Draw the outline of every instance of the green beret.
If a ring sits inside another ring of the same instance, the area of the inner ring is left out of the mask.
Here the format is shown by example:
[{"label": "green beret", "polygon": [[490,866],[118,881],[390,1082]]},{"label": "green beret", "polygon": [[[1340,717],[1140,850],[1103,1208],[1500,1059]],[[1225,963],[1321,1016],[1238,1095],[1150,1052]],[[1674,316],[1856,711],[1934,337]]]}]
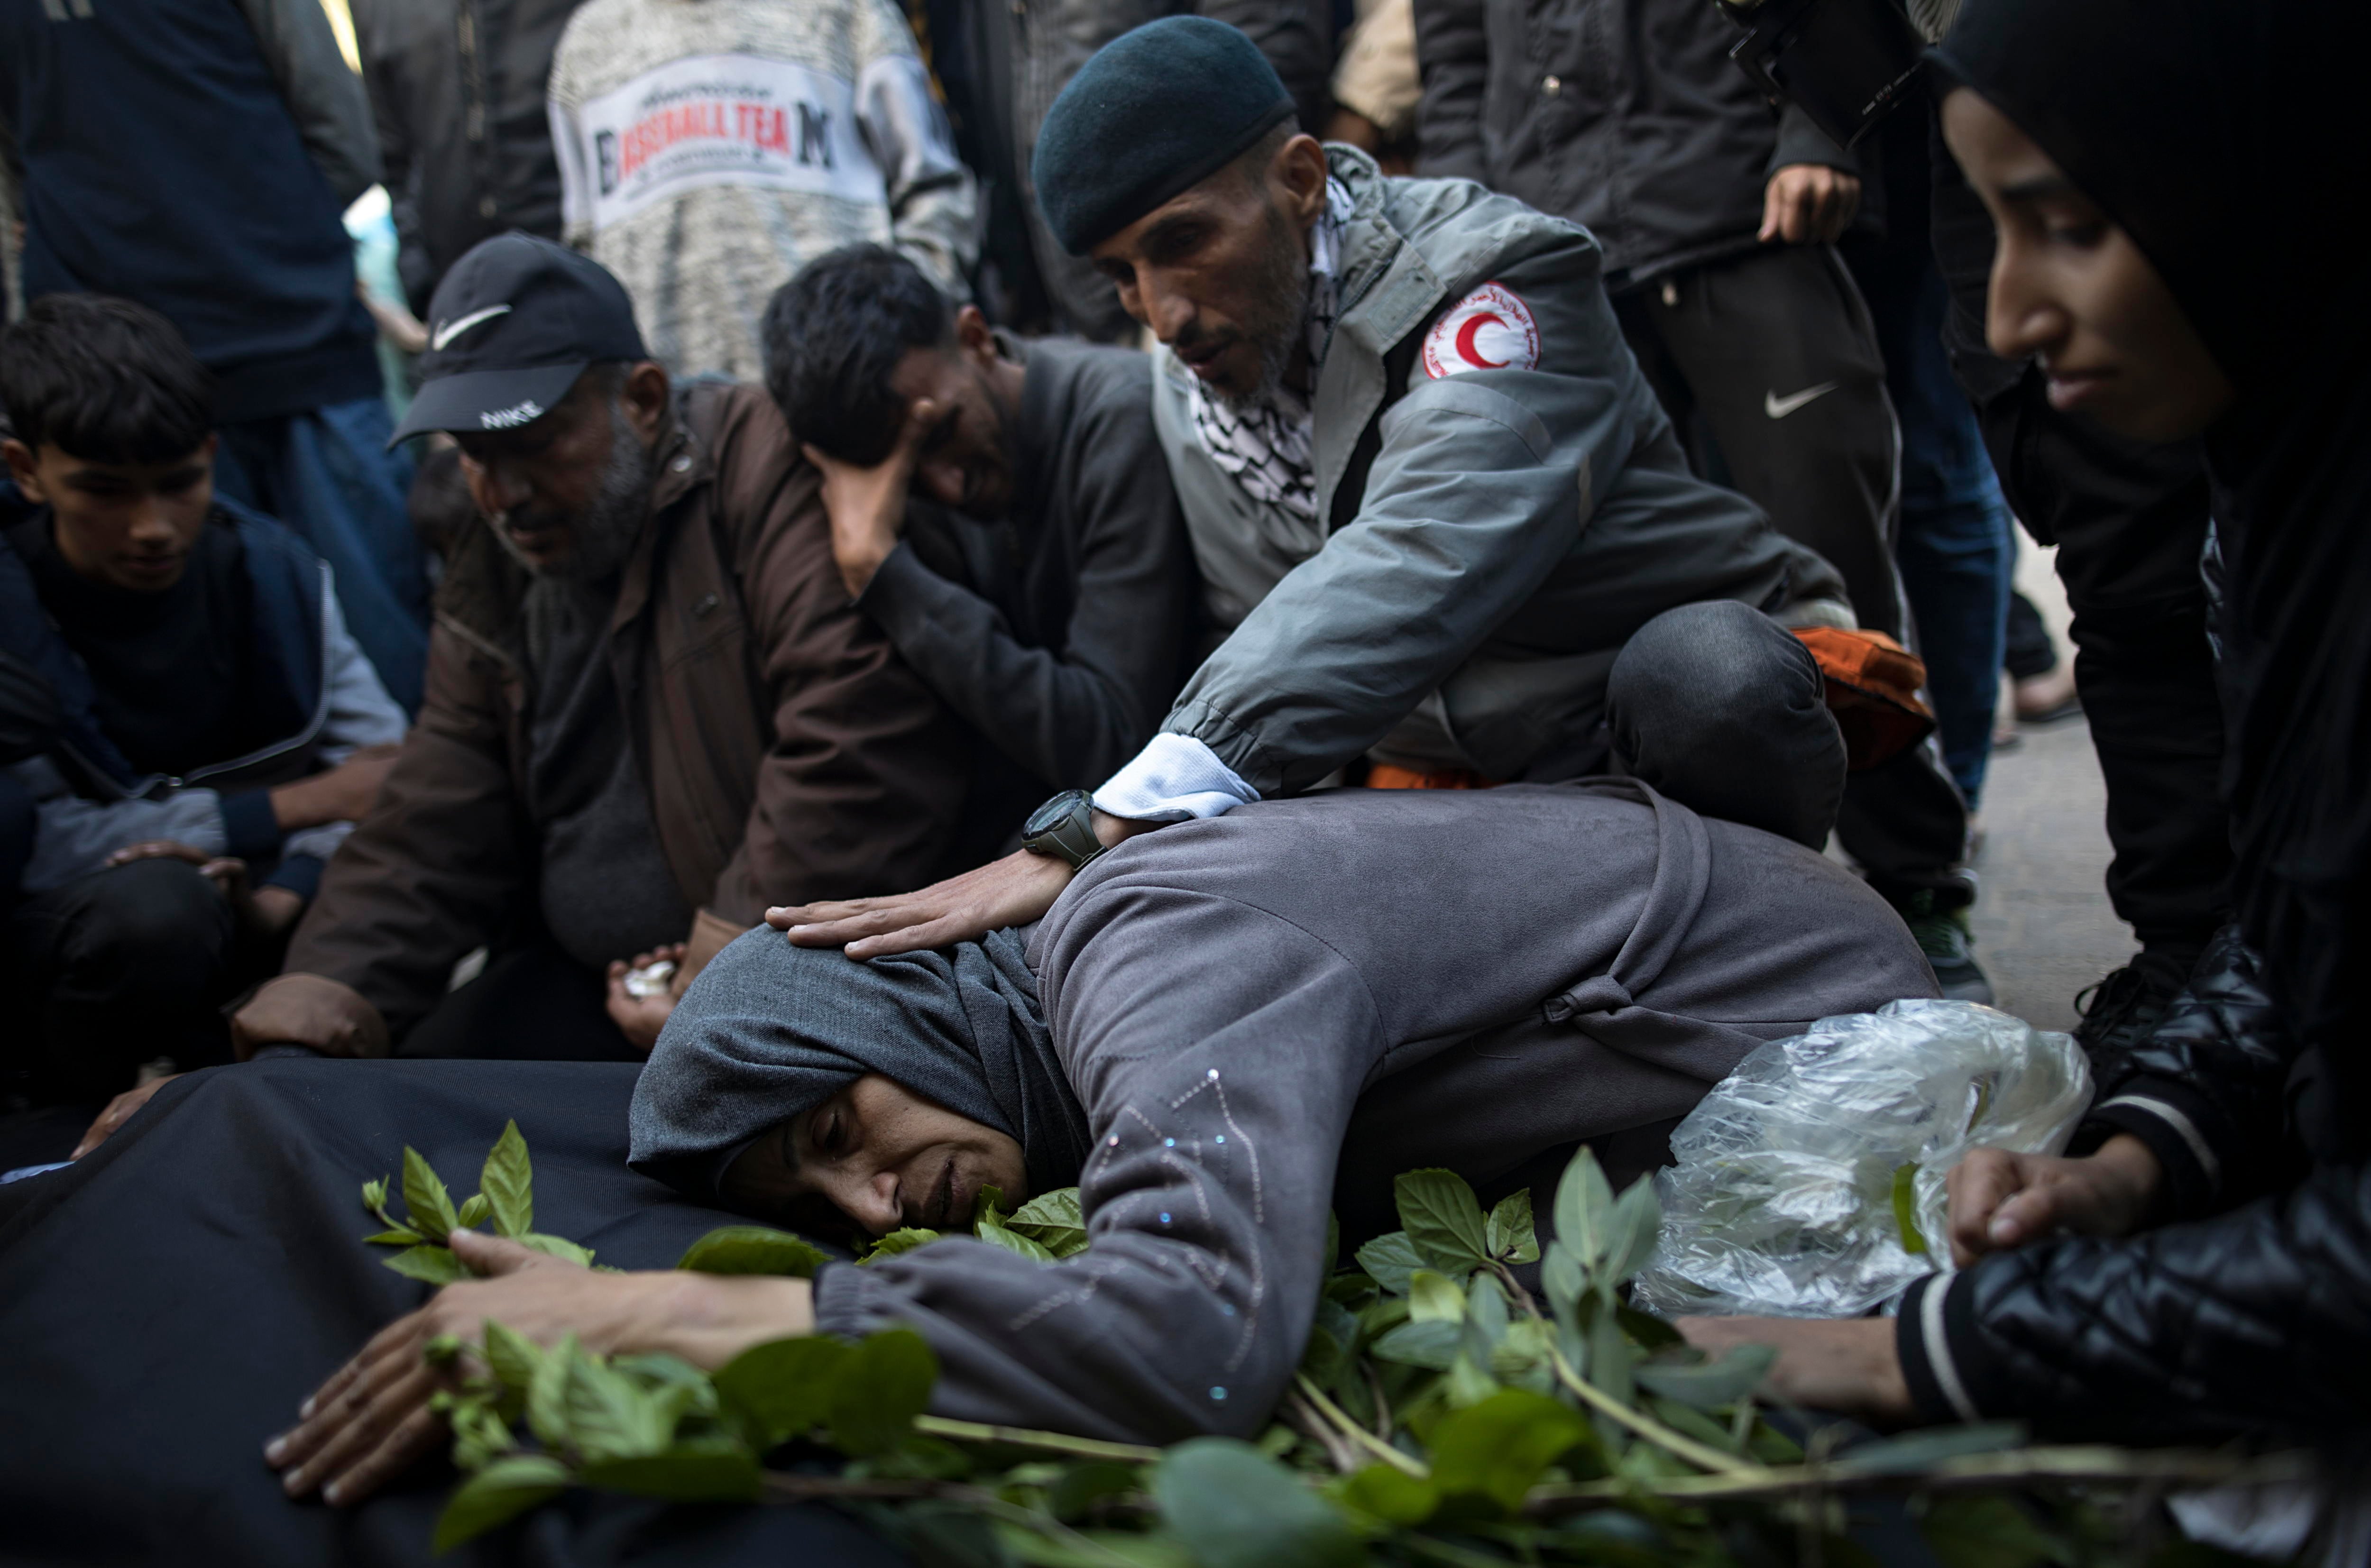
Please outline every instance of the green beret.
[{"label": "green beret", "polygon": [[1056,98],[1040,127],[1032,162],[1032,179],[1049,231],[1069,254],[1080,255],[1228,165],[1295,112],[1294,103],[1271,65],[1249,38],[1234,27],[1201,17],[1181,16],[1160,19],[1124,34],[1093,55]]}]

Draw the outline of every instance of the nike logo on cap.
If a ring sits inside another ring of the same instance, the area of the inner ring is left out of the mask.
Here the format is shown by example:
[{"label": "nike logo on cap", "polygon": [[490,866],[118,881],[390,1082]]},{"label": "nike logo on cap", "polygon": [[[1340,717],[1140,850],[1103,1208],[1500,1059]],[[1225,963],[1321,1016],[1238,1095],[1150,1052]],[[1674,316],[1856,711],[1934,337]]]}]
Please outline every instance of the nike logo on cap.
[{"label": "nike logo on cap", "polygon": [[513,307],[506,303],[476,311],[457,319],[438,325],[431,339],[431,349],[441,352],[456,338],[474,326],[492,318],[510,312]]},{"label": "nike logo on cap", "polygon": [[1783,419],[1835,388],[1840,383],[1832,380],[1781,398],[1774,392],[1765,391],[1764,407],[1766,416],[1774,421]]}]

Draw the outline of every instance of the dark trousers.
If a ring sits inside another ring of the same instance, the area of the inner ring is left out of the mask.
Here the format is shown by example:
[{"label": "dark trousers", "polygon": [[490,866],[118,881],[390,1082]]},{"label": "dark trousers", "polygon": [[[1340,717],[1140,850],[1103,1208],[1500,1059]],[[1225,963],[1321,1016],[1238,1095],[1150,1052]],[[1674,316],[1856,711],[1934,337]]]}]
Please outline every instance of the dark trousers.
[{"label": "dark trousers", "polygon": [[2114,855],[2105,882],[2113,906],[2145,946],[2200,947],[2227,917],[2231,847],[2219,788],[2224,733],[2200,563],[2208,525],[2208,489],[2201,457],[2192,445],[2154,446],[2125,440],[2050,409],[2040,371],[2028,366],[2021,379],[1980,409],[1984,436],[2013,509],[2038,540],[2058,547],[2056,565],[2072,609],[2076,678],[2108,791],[2107,827]]},{"label": "dark trousers", "polygon": [[[1634,352],[1684,438],[1699,419],[1718,455],[1699,452],[1699,467],[1757,502],[1783,533],[1818,551],[1842,571],[1861,627],[1903,637],[1905,605],[1892,555],[1898,507],[1899,442],[1875,329],[1852,277],[1831,247],[1769,247],[1650,282],[1617,296],[1616,307]],[[1839,839],[1876,888],[1897,905],[1925,896],[1940,908],[1959,907],[1972,899],[1972,887],[1959,864],[1965,849],[1967,807],[1933,746],[1923,746],[1849,779],[1836,825]]]},{"label": "dark trousers", "polygon": [[0,1057],[20,1090],[44,1101],[99,1101],[133,1087],[139,1066],[162,1056],[185,1070],[227,1061],[231,1052],[222,1006],[265,968],[265,955],[242,953],[228,903],[196,868],[181,860],[148,859],[101,871],[25,899],[6,917],[0,963],[14,1020]]},{"label": "dark trousers", "polygon": [[1926,692],[1937,720],[1937,738],[1947,767],[1972,809],[1980,802],[1989,762],[2015,555],[2013,526],[1972,408],[1954,377],[1940,335],[1949,301],[1922,225],[1904,238],[1856,259],[1855,271],[1866,295],[1888,368],[1888,386],[1902,432],[1901,514],[1895,555],[1915,627],[1914,641],[1927,672]]},{"label": "dark trousers", "polygon": [[394,1054],[408,1058],[642,1061],[604,1009],[607,984],[603,972],[577,963],[547,936],[491,959],[482,974],[455,991],[408,1033]]},{"label": "dark trousers", "polygon": [[2058,653],[2040,610],[2023,594],[2013,591],[2008,608],[2002,669],[2014,680],[2021,682],[2047,675],[2057,668]]}]

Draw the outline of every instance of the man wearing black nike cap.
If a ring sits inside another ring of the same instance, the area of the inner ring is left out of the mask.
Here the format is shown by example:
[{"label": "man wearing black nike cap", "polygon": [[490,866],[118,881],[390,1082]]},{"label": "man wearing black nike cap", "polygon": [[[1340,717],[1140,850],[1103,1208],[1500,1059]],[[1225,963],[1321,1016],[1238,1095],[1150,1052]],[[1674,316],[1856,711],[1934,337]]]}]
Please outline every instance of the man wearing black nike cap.
[{"label": "man wearing black nike cap", "polygon": [[[517,232],[480,244],[449,271],[432,303],[423,384],[398,436],[450,432],[480,517],[455,546],[437,605],[423,712],[371,816],[353,835],[289,949],[288,972],[261,989],[234,1020],[240,1052],[289,1043],[332,1055],[623,1056],[648,1046],[672,999],[628,995],[624,965],[660,955],[677,959],[676,987],[769,905],[922,883],[941,869],[966,783],[958,727],[847,599],[815,477],[762,388],[704,384],[677,389],[646,353],[623,288],[594,260]],[[456,962],[482,945],[494,954],[481,977],[445,997]]]}]

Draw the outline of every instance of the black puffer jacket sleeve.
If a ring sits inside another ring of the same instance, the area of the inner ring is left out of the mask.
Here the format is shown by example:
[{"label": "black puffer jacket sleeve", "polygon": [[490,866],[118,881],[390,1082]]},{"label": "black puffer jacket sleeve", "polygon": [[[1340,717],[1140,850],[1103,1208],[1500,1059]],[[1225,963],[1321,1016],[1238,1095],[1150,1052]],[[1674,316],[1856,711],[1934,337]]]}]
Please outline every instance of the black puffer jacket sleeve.
[{"label": "black puffer jacket sleeve", "polygon": [[1930,1421],[2019,1418],[2046,1438],[2148,1444],[2214,1443],[2244,1436],[2310,1441],[2360,1435],[2371,1388],[2371,1170],[2325,1166],[2284,1195],[2117,1241],[2075,1239],[1996,1255],[1959,1274],[1930,1276],[1903,1301],[1896,1343],[1914,1398]]},{"label": "black puffer jacket sleeve", "polygon": [[2187,987],[2151,1036],[2122,1058],[2095,1061],[2095,1102],[2067,1152],[2087,1155],[2118,1131],[2133,1134],[2149,1146],[2167,1172],[2163,1219],[2200,1216],[2289,1184],[2299,1172],[2297,1154],[2285,1134],[2284,1097],[2300,1047],[2261,984],[2260,957],[2240,940],[2236,928],[2227,928],[2208,945]]},{"label": "black puffer jacket sleeve", "polygon": [[1930,1420],[2022,1418],[2045,1436],[2146,1443],[2214,1442],[2246,1435],[2311,1439],[2360,1430],[2371,1379],[2371,1170],[2330,1165],[2309,1171],[2285,1128],[2284,1095],[2300,1046],[2261,985],[2259,957],[2227,929],[2212,943],[2166,1020],[2123,1060],[2095,1062],[2099,1095],[2071,1148],[2083,1154],[2119,1131],[2140,1136],[2158,1156],[2168,1177],[2162,1226],[2127,1239],[2071,1239],[1995,1256],[1959,1274],[1929,1277],[1904,1297],[1896,1343],[1914,1399]]}]

